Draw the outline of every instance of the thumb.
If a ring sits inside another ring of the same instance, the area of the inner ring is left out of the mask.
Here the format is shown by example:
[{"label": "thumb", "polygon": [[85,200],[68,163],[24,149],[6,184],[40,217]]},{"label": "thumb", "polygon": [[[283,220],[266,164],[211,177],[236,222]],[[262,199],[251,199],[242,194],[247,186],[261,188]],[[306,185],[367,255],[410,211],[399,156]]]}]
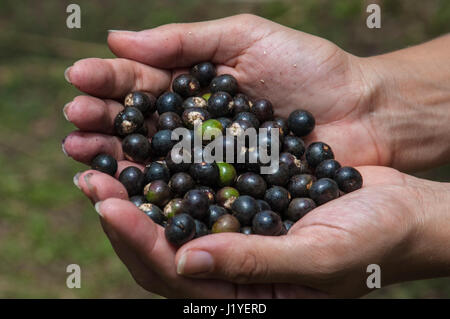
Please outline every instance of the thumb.
[{"label": "thumb", "polygon": [[312,239],[312,236],[305,231],[302,236],[294,235],[289,235],[277,237],[272,237],[226,233],[208,236],[208,238],[200,238],[188,243],[180,248],[176,254],[177,274],[199,278],[211,278],[222,279],[242,284],[283,282],[287,283],[306,284],[310,283],[318,272],[317,249],[317,241]]},{"label": "thumb", "polygon": [[[224,64],[238,55],[238,53],[246,49],[257,39],[268,33],[271,25],[276,25],[262,18],[247,14],[243,14],[222,19],[196,23],[170,24],[139,32],[119,31],[110,31],[108,38],[108,43],[112,52],[119,57],[135,60],[155,67],[166,68],[187,67],[197,62],[208,61]],[[269,28],[260,27],[262,23],[267,23]]]}]

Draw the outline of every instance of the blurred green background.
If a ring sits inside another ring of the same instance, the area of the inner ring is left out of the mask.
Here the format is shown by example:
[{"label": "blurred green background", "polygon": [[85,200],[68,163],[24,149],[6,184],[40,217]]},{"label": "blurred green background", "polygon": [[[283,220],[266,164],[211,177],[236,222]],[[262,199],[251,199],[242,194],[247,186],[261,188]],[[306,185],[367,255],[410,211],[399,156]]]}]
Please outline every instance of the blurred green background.
[{"label": "blurred green background", "polygon": [[[138,30],[172,22],[195,21],[217,18],[244,12],[254,13],[291,27],[327,38],[356,55],[373,55],[419,43],[450,31],[450,0],[401,0],[368,1],[348,0],[224,1],[169,0],[125,1],[29,1],[1,0],[0,8],[0,199],[0,297],[7,298],[100,298],[120,297],[127,298],[154,297],[136,285],[126,269],[115,255],[99,224],[97,216],[90,203],[72,184],[73,174],[86,168],[64,156],[61,150],[61,141],[74,127],[63,119],[62,107],[80,93],[64,81],[63,71],[76,60],[87,57],[112,57],[105,42],[108,29],[125,29]],[[373,293],[369,297],[407,298],[450,297],[450,278],[406,283],[384,288]],[[382,28],[369,30],[365,25],[366,14],[365,9],[369,3],[379,3],[382,9]],[[66,266],[73,262],[82,267],[82,289],[67,289],[66,284]],[[67,29],[66,24],[66,6],[74,2],[80,5],[82,12],[81,29]],[[450,181],[450,166],[417,174],[428,179]]]}]

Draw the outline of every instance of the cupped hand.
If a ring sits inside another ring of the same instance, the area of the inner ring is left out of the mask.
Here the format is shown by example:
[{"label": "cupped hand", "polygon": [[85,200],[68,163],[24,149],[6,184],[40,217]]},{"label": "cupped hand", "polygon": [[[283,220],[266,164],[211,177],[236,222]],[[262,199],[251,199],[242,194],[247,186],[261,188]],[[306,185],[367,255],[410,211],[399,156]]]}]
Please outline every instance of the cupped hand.
[{"label": "cupped hand", "polygon": [[382,285],[414,278],[418,273],[422,276],[426,273],[417,254],[418,242],[424,243],[425,237],[420,235],[427,218],[423,207],[429,208],[438,195],[436,183],[421,180],[388,168],[366,166],[358,168],[366,181],[363,188],[316,208],[297,222],[285,236],[271,237],[233,233],[213,234],[193,240],[177,250],[166,241],[163,228],[153,222],[127,199],[125,189],[116,179],[96,171],[87,171],[77,178],[77,183],[84,193],[96,202],[103,226],[116,252],[139,284],[147,290],[168,297],[221,298],[277,298],[358,297],[370,291],[365,281],[369,275],[366,271],[369,264],[376,264],[381,267]]},{"label": "cupped hand", "polygon": [[[292,111],[299,108],[310,110],[316,118],[317,126],[313,133],[307,137],[307,141],[322,140],[333,147],[338,160],[348,165],[383,165],[390,161],[390,152],[384,140],[375,129],[374,111],[369,98],[369,87],[364,79],[362,59],[349,54],[327,40],[294,30],[252,15],[241,15],[219,20],[189,24],[173,24],[139,32],[119,31],[109,32],[108,43],[118,59],[85,59],[77,62],[65,72],[67,79],[80,90],[98,98],[84,96],[76,97],[65,109],[66,117],[83,132],[89,131],[102,134],[74,133],[66,140],[65,151],[75,159],[87,162],[100,150],[117,156],[121,159],[119,140],[103,135],[112,133],[111,122],[121,108],[120,104],[111,99],[121,99],[132,90],[145,90],[157,95],[169,88],[173,77],[199,61],[211,61],[218,66],[218,72],[231,74],[237,78],[241,90],[254,98],[267,98],[274,103],[276,114],[286,117]],[[74,145],[93,145],[82,151]]]}]

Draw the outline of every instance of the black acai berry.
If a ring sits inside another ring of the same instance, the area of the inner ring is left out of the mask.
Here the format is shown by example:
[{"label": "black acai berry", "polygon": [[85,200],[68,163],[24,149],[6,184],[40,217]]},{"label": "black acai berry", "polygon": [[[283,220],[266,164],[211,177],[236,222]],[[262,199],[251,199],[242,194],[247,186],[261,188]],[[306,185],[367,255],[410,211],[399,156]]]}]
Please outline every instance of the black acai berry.
[{"label": "black acai berry", "polygon": [[125,137],[122,142],[122,147],[124,154],[125,158],[131,161],[142,163],[146,161],[150,157],[151,153],[151,146],[148,138],[140,134],[132,134]]},{"label": "black acai berry", "polygon": [[160,208],[154,204],[150,203],[144,203],[139,206],[139,209],[142,211],[157,224],[162,225],[166,220],[166,218]]},{"label": "black acai berry", "polygon": [[196,78],[189,74],[181,74],[174,79],[172,86],[173,91],[179,94],[180,96],[185,98],[197,95],[200,93],[200,89],[201,89],[199,81]]},{"label": "black acai berry", "polygon": [[159,96],[156,102],[156,105],[159,116],[160,115],[166,112],[174,112],[178,114],[179,115],[181,115],[184,109],[183,109],[182,105],[183,101],[182,97],[178,94],[174,92],[166,92]]},{"label": "black acai berry", "polygon": [[216,119],[216,120],[220,122],[224,131],[225,131],[225,129],[229,127],[232,123],[232,120],[230,118],[224,117],[220,117]]},{"label": "black acai berry", "polygon": [[212,63],[208,62],[203,62],[193,66],[190,70],[190,74],[196,78],[199,82],[202,87],[208,87],[213,78],[217,75],[215,66]]},{"label": "black acai berry", "polygon": [[284,220],[283,223],[283,225],[286,230],[287,233],[294,224],[295,223],[289,220]]},{"label": "black acai berry", "polygon": [[184,203],[182,198],[175,198],[171,200],[164,206],[164,214],[168,219],[172,218],[176,215],[183,213],[185,213],[184,208]]},{"label": "black acai berry", "polygon": [[311,198],[294,198],[289,205],[285,215],[286,218],[294,222],[298,221],[299,219],[303,217],[309,212],[315,208],[316,208],[316,204],[315,203]]},{"label": "black acai berry", "polygon": [[156,132],[151,141],[151,146],[153,154],[157,155],[158,156],[165,156],[172,148],[175,145],[176,141],[172,139],[172,131],[170,130],[161,130],[157,132]]},{"label": "black acai berry", "polygon": [[192,155],[191,157],[187,156],[185,160],[183,155],[184,153],[183,149],[179,148],[181,149],[173,149],[169,151],[165,158],[165,162],[171,173],[184,172],[188,171],[191,164],[192,159]]},{"label": "black acai berry", "polygon": [[209,234],[209,230],[207,226],[202,221],[195,219],[195,234],[194,238],[198,238]]},{"label": "black acai berry", "polygon": [[189,108],[184,111],[182,115],[182,118],[183,122],[187,128],[192,129],[193,129],[195,125],[201,125],[203,121],[205,121],[211,118],[211,115],[206,109],[202,108],[194,107],[193,108]]},{"label": "black acai berry", "polygon": [[345,193],[351,192],[361,188],[363,184],[363,180],[361,175],[359,171],[352,167],[342,167],[335,172],[334,179],[338,185],[340,190],[341,190]]},{"label": "black acai berry", "polygon": [[236,187],[241,195],[249,195],[255,198],[263,198],[266,190],[267,189],[267,185],[264,179],[258,174],[250,172],[242,174],[237,178],[235,187]]},{"label": "black acai berry", "polygon": [[211,81],[210,86],[210,91],[213,93],[223,91],[221,92],[226,92],[233,96],[237,93],[238,89],[238,85],[237,81],[233,76],[228,74],[224,74],[216,77]]},{"label": "black acai berry", "polygon": [[246,227],[241,227],[240,232],[241,233],[247,235],[255,234],[254,233],[252,229],[252,227],[248,226],[244,226]]},{"label": "black acai berry", "polygon": [[273,116],[273,108],[272,104],[269,100],[265,99],[259,99],[254,102],[251,111],[257,117],[260,122],[263,122],[272,120]]},{"label": "black acai berry", "polygon": [[181,172],[174,174],[170,179],[170,180],[168,184],[172,191],[172,192],[175,196],[182,197],[188,191],[194,188],[195,186],[195,182],[192,177],[188,174],[183,172]]},{"label": "black acai berry", "polygon": [[130,202],[131,202],[138,207],[143,204],[148,202],[147,201],[145,197],[146,196],[140,195],[137,195],[130,197]]},{"label": "black acai berry", "polygon": [[333,159],[329,159],[321,162],[315,169],[315,175],[318,179],[323,178],[329,178],[333,179],[337,170],[342,167],[338,161],[337,161]]},{"label": "black acai berry", "polygon": [[208,103],[204,98],[195,96],[194,97],[190,97],[185,100],[184,101],[182,105],[183,109],[194,108],[192,107],[206,108],[208,104]]},{"label": "black acai berry", "polygon": [[321,142],[314,142],[309,145],[306,150],[305,157],[309,165],[314,168],[318,165],[323,161],[329,159],[334,159],[334,154],[330,146],[325,143]]},{"label": "black acai berry", "polygon": [[309,191],[309,197],[314,200],[317,205],[321,205],[327,202],[335,199],[339,197],[339,189],[337,184],[334,180],[327,178],[322,178],[313,183]]},{"label": "black acai berry", "polygon": [[174,112],[165,112],[159,116],[158,122],[158,126],[159,130],[173,130],[179,127],[183,127],[183,122],[178,114]]},{"label": "black acai berry", "polygon": [[193,218],[187,214],[180,214],[175,216],[169,220],[165,229],[165,236],[168,242],[175,246],[180,246],[194,238],[195,234],[196,228],[195,222]]},{"label": "black acai berry", "polygon": [[189,190],[185,195],[183,199],[184,208],[185,212],[192,216],[193,218],[203,220],[207,215],[208,209],[210,205],[208,197],[205,193],[197,189]]},{"label": "black acai berry", "polygon": [[207,186],[197,186],[195,189],[199,190],[204,193],[208,196],[209,204],[209,205],[213,205],[215,203],[216,195],[213,189]]},{"label": "black acai berry", "polygon": [[235,115],[242,112],[251,112],[251,109],[253,105],[253,103],[250,98],[246,95],[241,93],[239,93],[234,97],[233,101],[234,107],[234,113]]},{"label": "black acai berry", "polygon": [[302,137],[307,135],[314,129],[315,125],[315,120],[312,114],[305,110],[296,110],[291,113],[288,118],[288,126],[291,132],[298,137]]},{"label": "black acai berry", "polygon": [[225,208],[218,205],[210,205],[207,213],[206,220],[209,228],[210,227],[211,228],[216,221],[223,215],[228,214],[228,212]]},{"label": "black acai berry", "polygon": [[270,173],[263,175],[263,176],[266,181],[268,185],[273,185],[284,186],[288,183],[289,179],[289,168],[285,163],[279,162],[279,163],[278,167],[270,171]]},{"label": "black acai berry", "polygon": [[272,209],[271,206],[264,200],[259,199],[255,200],[257,201],[258,212],[266,210],[270,210]]},{"label": "black acai berry", "polygon": [[252,225],[252,228],[255,234],[263,235],[268,236],[276,236],[281,234],[283,229],[283,225],[280,217],[277,213],[267,210],[257,213],[254,217]]},{"label": "black acai berry", "polygon": [[219,217],[217,221],[213,224],[212,229],[212,233],[233,232],[239,232],[241,226],[237,218],[232,215],[228,214],[226,214],[220,217]]},{"label": "black acai berry", "polygon": [[233,109],[234,105],[232,96],[229,94],[225,92],[217,92],[212,94],[208,101],[208,105],[207,108],[211,115],[215,117],[221,117],[230,115],[233,113]]},{"label": "black acai berry", "polygon": [[290,131],[288,125],[287,120],[283,118],[279,117],[276,117],[272,120],[281,128],[283,132],[284,137],[285,136],[289,135]]},{"label": "black acai berry", "polygon": [[136,195],[141,194],[144,186],[144,175],[139,168],[133,166],[129,166],[122,171],[119,176],[118,179],[124,186],[127,191],[129,197]]},{"label": "black acai berry", "polygon": [[115,133],[119,136],[125,136],[136,132],[141,129],[144,124],[144,117],[140,110],[134,107],[127,107],[117,115],[114,121],[114,127]]},{"label": "black acai berry", "polygon": [[156,108],[156,98],[151,94],[147,92],[140,91],[136,91],[130,93],[125,97],[124,102],[125,107],[134,107],[140,110],[145,118],[154,112],[155,112]]},{"label": "black acai berry", "polygon": [[162,207],[170,201],[172,197],[172,194],[170,189],[166,182],[162,180],[155,180],[146,185],[144,189],[143,193],[146,198],[148,202],[156,205]]},{"label": "black acai berry", "polygon": [[264,198],[265,201],[269,204],[273,211],[277,212],[277,213],[281,214],[287,209],[289,204],[291,200],[291,196],[289,192],[284,188],[279,186],[273,186],[266,191]]},{"label": "black acai berry", "polygon": [[304,155],[305,151],[305,147],[304,143],[302,139],[296,136],[293,136],[289,135],[284,138],[283,143],[283,149],[282,147],[283,152],[287,152],[290,153],[298,158],[300,158]]},{"label": "black acai berry", "polygon": [[144,183],[147,184],[153,181],[158,180],[162,180],[166,182],[166,183],[169,182],[170,176],[170,172],[168,168],[163,161],[155,161],[146,166],[144,170]]},{"label": "black acai berry", "polygon": [[118,167],[117,162],[115,158],[107,154],[99,154],[92,160],[91,164],[91,168],[109,175],[114,176],[116,172]]},{"label": "black acai berry", "polygon": [[189,173],[196,182],[201,185],[209,186],[213,187],[218,185],[220,175],[219,174],[219,170],[216,164],[214,163],[200,162],[202,163],[195,163],[190,166]]},{"label": "black acai berry", "polygon": [[307,164],[306,161],[301,160],[296,157],[290,153],[280,153],[279,159],[280,163],[285,163],[288,167],[289,173],[289,177],[291,177],[298,174],[302,174],[310,172]]},{"label": "black acai berry", "polygon": [[236,114],[233,119],[233,121],[241,120],[248,121],[253,125],[251,126],[257,129],[260,125],[260,122],[256,116],[252,113],[248,112],[243,112]]},{"label": "black acai berry", "polygon": [[241,225],[249,225],[254,215],[258,212],[258,208],[256,200],[252,197],[247,195],[241,195],[235,200],[231,206],[232,211],[234,216],[238,219]]},{"label": "black acai berry", "polygon": [[315,176],[308,174],[298,174],[300,175],[295,175],[291,177],[289,182],[287,188],[290,193],[292,197],[296,198],[297,197],[308,197],[309,195],[309,189],[310,189],[312,185],[316,180]]},{"label": "black acai berry", "polygon": [[239,194],[238,190],[232,187],[224,187],[217,191],[216,198],[217,203],[222,206],[228,209],[231,209],[231,206],[234,201],[238,198],[240,194]]}]

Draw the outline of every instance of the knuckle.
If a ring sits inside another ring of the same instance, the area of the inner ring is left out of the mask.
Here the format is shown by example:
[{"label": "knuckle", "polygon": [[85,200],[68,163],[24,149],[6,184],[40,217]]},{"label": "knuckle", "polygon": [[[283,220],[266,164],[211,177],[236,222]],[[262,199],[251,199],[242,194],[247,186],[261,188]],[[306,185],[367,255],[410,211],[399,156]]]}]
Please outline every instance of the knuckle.
[{"label": "knuckle", "polygon": [[228,276],[232,281],[241,284],[249,283],[253,280],[260,277],[265,275],[267,271],[266,267],[266,263],[257,261],[259,260],[255,252],[247,252],[238,261],[231,269],[232,273],[229,273]]}]

